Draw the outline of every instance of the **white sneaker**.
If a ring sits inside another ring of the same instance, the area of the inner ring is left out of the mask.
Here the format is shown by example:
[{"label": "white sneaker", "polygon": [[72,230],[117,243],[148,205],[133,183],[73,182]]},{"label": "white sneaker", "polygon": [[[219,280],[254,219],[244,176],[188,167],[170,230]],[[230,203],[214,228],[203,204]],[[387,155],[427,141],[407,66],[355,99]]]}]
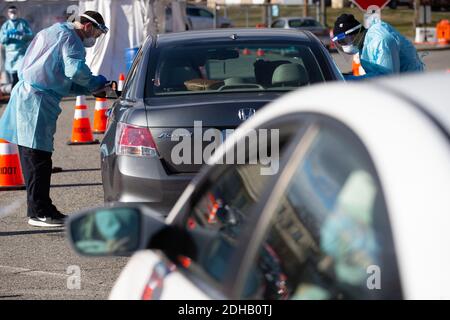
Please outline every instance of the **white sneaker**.
[{"label": "white sneaker", "polygon": [[49,217],[33,217],[28,220],[28,224],[33,226],[42,227],[59,227],[64,226],[64,221],[60,219]]}]

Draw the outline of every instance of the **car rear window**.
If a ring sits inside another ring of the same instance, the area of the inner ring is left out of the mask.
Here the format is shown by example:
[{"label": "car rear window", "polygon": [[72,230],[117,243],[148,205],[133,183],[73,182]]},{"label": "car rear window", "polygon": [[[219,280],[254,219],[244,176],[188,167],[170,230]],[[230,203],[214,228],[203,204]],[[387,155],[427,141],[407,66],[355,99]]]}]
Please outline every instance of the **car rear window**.
[{"label": "car rear window", "polygon": [[301,19],[296,19],[294,20],[290,20],[289,22],[289,26],[292,28],[298,28],[317,27],[323,27],[319,22],[314,20],[308,19],[305,20]]},{"label": "car rear window", "polygon": [[199,45],[168,46],[160,49],[153,84],[153,90],[146,90],[154,96],[188,94],[201,94],[219,92],[276,91],[290,91],[302,86],[324,81],[322,70],[310,48],[306,45],[274,44],[253,43],[249,44]]}]

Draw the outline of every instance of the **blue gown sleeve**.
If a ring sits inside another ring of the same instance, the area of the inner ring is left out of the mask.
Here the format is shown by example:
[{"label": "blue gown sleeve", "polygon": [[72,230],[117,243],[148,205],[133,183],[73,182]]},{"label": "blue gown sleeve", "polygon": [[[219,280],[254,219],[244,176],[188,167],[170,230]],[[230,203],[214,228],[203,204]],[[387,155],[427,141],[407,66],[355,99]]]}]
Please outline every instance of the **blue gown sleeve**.
[{"label": "blue gown sleeve", "polygon": [[23,20],[23,26],[24,34],[22,36],[22,40],[26,42],[28,42],[32,39],[34,35],[27,21],[25,20]]},{"label": "blue gown sleeve", "polygon": [[4,23],[1,28],[0,31],[0,42],[5,45],[9,43],[9,37],[8,37],[6,28],[7,24],[5,23]]},{"label": "blue gown sleeve", "polygon": [[362,78],[368,78],[376,76],[388,75],[390,74],[399,73],[400,69],[400,65],[399,50],[398,46],[394,39],[388,38],[384,38],[377,41],[372,41],[369,45],[367,49],[367,53],[368,59],[364,57],[361,61],[363,67],[367,74]]},{"label": "blue gown sleeve", "polygon": [[68,36],[64,42],[62,48],[62,57],[64,65],[64,70],[65,76],[72,80],[75,85],[74,87],[76,92],[80,87],[84,87],[90,92],[92,92],[104,85],[103,81],[101,76],[94,76],[89,68],[86,64],[85,59],[85,51],[83,47],[72,37]]}]

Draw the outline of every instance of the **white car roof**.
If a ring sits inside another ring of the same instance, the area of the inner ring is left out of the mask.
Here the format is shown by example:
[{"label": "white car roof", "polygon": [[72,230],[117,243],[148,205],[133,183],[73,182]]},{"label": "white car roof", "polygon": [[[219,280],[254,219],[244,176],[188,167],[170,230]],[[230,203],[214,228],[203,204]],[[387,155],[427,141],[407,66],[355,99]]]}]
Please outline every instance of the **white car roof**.
[{"label": "white car roof", "polygon": [[415,103],[417,107],[422,108],[442,125],[449,134],[450,132],[450,90],[448,77],[450,73],[444,76],[441,72],[429,74],[425,77],[419,74],[411,75],[407,76],[388,78],[374,82],[373,85],[379,85],[388,90],[390,89],[395,91]]},{"label": "white car roof", "polygon": [[[367,148],[380,179],[388,209],[403,289],[406,298],[413,299],[443,298],[450,299],[450,272],[450,172],[450,142],[448,135],[450,124],[449,112],[450,100],[450,74],[432,74],[413,75],[350,83],[337,82],[311,86],[285,95],[259,111],[249,120],[242,124],[229,139],[238,139],[249,129],[256,128],[273,119],[291,113],[310,112],[323,114],[342,122],[357,134]],[[223,144],[210,160],[211,165],[218,161],[227,149],[234,146]],[[436,124],[435,119],[446,129],[447,134]],[[434,120],[421,110],[422,108],[434,116]],[[193,189],[188,187],[182,198],[190,193]]]}]

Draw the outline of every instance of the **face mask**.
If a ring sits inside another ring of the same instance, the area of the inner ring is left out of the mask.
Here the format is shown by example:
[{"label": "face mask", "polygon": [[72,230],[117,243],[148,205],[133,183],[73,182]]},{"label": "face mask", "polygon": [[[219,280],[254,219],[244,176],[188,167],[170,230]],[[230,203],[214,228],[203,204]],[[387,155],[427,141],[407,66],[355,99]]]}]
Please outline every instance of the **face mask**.
[{"label": "face mask", "polygon": [[8,14],[9,19],[14,20],[18,19],[17,18],[17,14]]},{"label": "face mask", "polygon": [[87,38],[83,39],[83,43],[84,47],[89,48],[94,46],[96,42],[96,38],[92,37]]},{"label": "face mask", "polygon": [[351,45],[344,45],[343,44],[342,49],[344,53],[353,55],[359,52],[359,51],[358,47],[353,44],[349,44]]}]

